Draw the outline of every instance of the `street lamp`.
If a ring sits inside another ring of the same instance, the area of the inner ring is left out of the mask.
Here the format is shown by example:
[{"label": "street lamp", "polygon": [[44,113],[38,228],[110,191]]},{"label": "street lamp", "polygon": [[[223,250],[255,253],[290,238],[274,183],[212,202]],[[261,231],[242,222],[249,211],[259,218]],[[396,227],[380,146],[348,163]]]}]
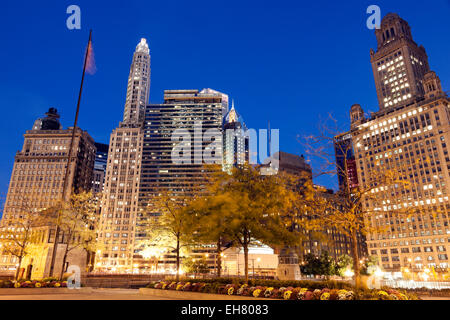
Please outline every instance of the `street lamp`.
[{"label": "street lamp", "polygon": [[354,273],[351,269],[347,268],[344,273],[344,276],[349,278],[352,277],[353,277]]},{"label": "street lamp", "polygon": [[253,271],[252,270],[253,280],[255,277],[255,270],[254,261],[257,260],[255,261],[260,262],[261,260],[259,257],[255,259],[255,258],[248,259],[252,261],[252,269]]},{"label": "street lamp", "polygon": [[[259,256],[257,259],[258,265],[257,269],[258,267],[258,271],[259,271],[260,267],[259,262],[261,262],[261,258]],[[260,273],[258,272],[258,276]]]},{"label": "street lamp", "polygon": [[381,269],[381,268],[377,266],[376,270],[375,270],[374,274],[377,278],[381,278],[384,274],[384,273]]}]

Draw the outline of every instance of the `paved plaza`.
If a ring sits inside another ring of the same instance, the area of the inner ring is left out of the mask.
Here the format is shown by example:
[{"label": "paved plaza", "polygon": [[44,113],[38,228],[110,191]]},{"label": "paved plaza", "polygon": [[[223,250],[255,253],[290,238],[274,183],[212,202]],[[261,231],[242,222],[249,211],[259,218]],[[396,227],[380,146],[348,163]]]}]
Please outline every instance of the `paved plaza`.
[{"label": "paved plaza", "polygon": [[145,295],[140,294],[138,289],[111,289],[93,289],[91,293],[75,293],[53,294],[43,294],[41,290],[36,290],[36,294],[18,295],[0,295],[0,300],[175,300],[164,297],[157,296]]},{"label": "paved plaza", "polygon": [[[100,288],[92,289],[92,292],[80,293],[62,293],[58,294],[52,293],[46,293],[38,289],[34,289],[36,293],[28,294],[0,295],[0,300],[180,300],[193,299],[190,297],[186,296],[186,299],[175,298],[171,297],[166,297],[158,295],[144,294],[140,293],[138,289],[122,289]],[[421,300],[450,300],[450,297],[441,297],[421,296]],[[228,300],[226,295],[224,295],[222,300]]]}]

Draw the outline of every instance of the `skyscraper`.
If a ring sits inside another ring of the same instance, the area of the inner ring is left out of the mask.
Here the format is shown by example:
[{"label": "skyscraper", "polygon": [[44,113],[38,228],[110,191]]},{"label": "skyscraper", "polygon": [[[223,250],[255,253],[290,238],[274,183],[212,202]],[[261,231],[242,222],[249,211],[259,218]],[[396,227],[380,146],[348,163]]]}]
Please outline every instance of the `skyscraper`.
[{"label": "skyscraper", "polygon": [[423,82],[424,76],[429,70],[428,60],[427,55],[423,46],[419,46],[414,42],[410,28],[407,22],[394,13],[389,13],[383,18],[379,29],[376,29],[375,33],[377,41],[377,51],[371,49],[370,53],[372,66],[380,109],[387,109],[409,104],[422,97],[424,93]]},{"label": "skyscraper", "polygon": [[[163,191],[179,192],[183,194],[191,194],[201,186],[201,173],[205,160],[220,159],[219,165],[222,163],[222,141],[217,141],[221,145],[215,150],[211,149],[215,154],[210,155],[205,152],[214,139],[210,140],[205,134],[210,130],[214,130],[218,133],[222,134],[222,116],[224,107],[222,104],[223,94],[209,89],[201,90],[164,90],[164,104],[152,104],[147,106],[145,120],[141,188],[141,199],[145,199]],[[189,154],[181,155],[183,159],[177,159],[174,147],[177,141],[177,130],[185,130],[191,139]],[[198,142],[198,149],[194,146]]]},{"label": "skyscraper", "polygon": [[[164,90],[164,104],[151,104],[147,106],[145,117],[141,179],[140,184],[140,203],[145,210],[138,214],[136,225],[137,230],[135,251],[136,261],[142,258],[142,247],[139,241],[147,238],[145,227],[151,215],[158,215],[158,208],[151,208],[152,198],[164,192],[170,192],[181,199],[189,197],[200,191],[204,188],[204,162],[215,162],[222,165],[222,119],[228,108],[228,96],[212,89],[204,89],[200,90]],[[183,132],[189,141],[183,141],[188,149],[181,153],[175,152]],[[166,257],[164,265],[168,267],[173,266],[174,260]],[[210,134],[218,134],[220,139],[216,141]],[[214,259],[213,253],[208,259]]]},{"label": "skyscraper", "polygon": [[[447,143],[450,139],[450,124],[449,99],[442,89],[439,78],[429,68],[425,50],[414,43],[408,24],[395,14],[388,14],[382,20],[381,29],[376,31],[378,51],[372,54],[372,63],[380,106],[380,110],[366,119],[361,107],[351,109],[351,133],[355,156],[359,187],[372,189],[373,194],[363,202],[363,209],[366,213],[366,223],[374,230],[367,235],[369,254],[378,256],[381,264],[386,271],[422,272],[427,268],[445,272],[448,268],[448,253],[450,249],[449,203],[450,183],[450,159]],[[397,183],[386,185],[376,179],[380,174],[389,173],[394,175]],[[397,214],[399,210],[408,211],[408,215]]]},{"label": "skyscraper", "polygon": [[354,153],[351,133],[346,132],[334,138],[334,147],[336,162],[336,166],[339,188],[340,191],[349,194],[351,189],[358,186],[358,180],[356,164]]},{"label": "skyscraper", "polygon": [[135,236],[136,217],[138,213],[139,199],[139,192],[143,139],[143,124],[145,107],[148,101],[150,86],[150,52],[146,40],[142,38],[134,53],[129,75],[123,121],[112,133],[110,139],[102,208],[99,232],[99,240],[102,248],[96,258],[96,268],[121,271],[129,270],[133,263],[133,252]]},{"label": "skyscraper", "polygon": [[[64,181],[68,159],[68,154],[73,128],[63,129],[59,120],[60,116],[55,108],[50,108],[45,117],[36,120],[32,129],[25,132],[22,150],[17,152],[10,181],[3,217],[0,224],[0,228],[14,228],[17,220],[25,213],[36,212],[36,214],[55,205],[63,197]],[[94,161],[96,149],[93,140],[87,132],[77,128],[75,134],[72,157],[70,164],[67,188],[75,192],[91,190]],[[45,231],[47,236],[44,241],[45,247],[35,259],[36,270],[40,275],[48,274],[49,264],[48,258],[55,238],[53,226],[49,226]],[[3,265],[7,268],[14,267],[15,258],[8,256],[3,256],[0,260],[0,269]]]},{"label": "skyscraper", "polygon": [[122,126],[126,125],[129,126],[134,126],[138,125],[142,122],[144,115],[146,106],[149,100],[151,67],[150,64],[150,51],[146,39],[142,38],[140,42],[137,46],[133,56],[132,62],[128,79],[127,92]]},{"label": "skyscraper", "polygon": [[[61,199],[66,165],[67,167],[67,155],[73,128],[62,129],[59,120],[59,115],[55,108],[50,108],[45,118],[39,120],[39,125],[34,125],[32,130],[25,131],[23,149],[17,152],[6,200],[2,224],[8,223],[13,220],[18,213],[21,206],[26,206],[38,209],[49,208]],[[95,153],[94,141],[87,132],[78,128],[75,134],[74,149],[67,189],[77,191],[81,190],[90,191],[92,186],[92,177]]]},{"label": "skyscraper", "polygon": [[224,144],[223,155],[224,156],[223,165],[224,170],[230,171],[233,166],[237,165],[241,165],[249,162],[249,136],[246,134],[247,128],[242,118],[235,109],[233,101],[231,110],[225,115],[223,122],[223,140]]},{"label": "skyscraper", "polygon": [[93,193],[98,193],[103,192],[106,172],[109,146],[107,144],[99,143],[95,143],[96,152],[93,175],[93,184],[92,189]]}]

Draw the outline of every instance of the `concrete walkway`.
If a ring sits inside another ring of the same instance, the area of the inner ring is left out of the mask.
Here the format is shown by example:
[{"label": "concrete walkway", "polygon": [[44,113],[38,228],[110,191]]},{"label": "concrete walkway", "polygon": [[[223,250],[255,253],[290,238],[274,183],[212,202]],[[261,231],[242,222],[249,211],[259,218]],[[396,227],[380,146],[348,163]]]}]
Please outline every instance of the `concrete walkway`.
[{"label": "concrete walkway", "polygon": [[180,300],[182,299],[177,299],[158,296],[146,295],[139,294],[139,290],[135,289],[93,289],[91,293],[63,293],[65,294],[44,293],[39,289],[32,289],[36,290],[34,294],[18,295],[0,295],[0,300]]},{"label": "concrete walkway", "polygon": [[[189,299],[198,300],[202,300],[206,299],[211,300],[233,300],[234,296],[220,295],[207,295],[210,297],[202,297],[204,296],[195,297],[191,295],[175,296],[165,296],[159,293],[155,295],[148,291],[144,294],[140,293],[138,289],[111,289],[92,289],[91,292],[69,293],[60,293],[58,294],[40,289],[33,289],[33,293],[29,291],[25,294],[10,294],[0,295],[0,300],[184,300]],[[450,300],[450,297],[419,296],[423,300]],[[257,300],[257,299],[249,297],[238,297],[244,300]],[[266,301],[270,299],[262,299]]]},{"label": "concrete walkway", "polygon": [[422,300],[450,300],[450,295],[449,297],[445,297],[439,296],[440,297],[426,296],[420,296],[418,297]]}]

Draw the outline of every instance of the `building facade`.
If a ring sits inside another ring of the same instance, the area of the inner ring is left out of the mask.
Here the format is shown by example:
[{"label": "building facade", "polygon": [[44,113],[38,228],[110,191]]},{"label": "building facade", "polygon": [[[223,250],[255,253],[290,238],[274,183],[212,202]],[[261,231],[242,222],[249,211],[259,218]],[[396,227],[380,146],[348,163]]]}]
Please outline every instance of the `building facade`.
[{"label": "building facade", "polygon": [[[145,259],[145,248],[143,244],[147,238],[146,229],[151,219],[159,215],[158,208],[152,207],[152,199],[162,193],[169,192],[183,200],[204,191],[205,183],[204,163],[212,163],[222,165],[223,154],[222,127],[222,120],[228,109],[228,96],[212,89],[200,90],[165,90],[164,95],[164,104],[148,104],[145,115],[142,166],[139,197],[142,211],[138,214],[136,222],[136,243],[134,251],[135,261],[144,270],[148,270],[149,259]],[[192,256],[208,253],[208,263],[213,267],[215,259],[215,250],[213,245],[197,247],[192,249]],[[168,271],[174,269],[176,254],[169,253],[162,256],[158,264],[161,271]]]},{"label": "building facade", "polygon": [[[3,215],[0,225],[1,228],[14,228],[16,219],[20,219],[24,212],[33,212],[37,213],[53,206],[63,198],[64,181],[68,160],[68,154],[73,128],[63,129],[59,121],[59,115],[56,109],[51,107],[44,118],[36,120],[32,130],[25,131],[23,148],[16,153]],[[70,165],[67,189],[75,192],[84,191],[90,191],[92,186],[93,169],[96,150],[93,140],[87,132],[77,128],[75,134],[72,157]],[[51,254],[49,248],[53,247],[54,239],[54,235],[45,238],[45,249],[39,255],[39,259],[49,259]],[[15,268],[16,258],[5,255],[0,258],[0,268],[8,269]],[[48,269],[48,265],[44,263],[42,267],[42,272]],[[51,226],[44,231],[50,233]]]},{"label": "building facade", "polygon": [[245,163],[249,163],[249,137],[247,134],[247,128],[242,118],[235,109],[233,101],[231,109],[224,118],[223,123],[223,169],[228,172],[231,172],[232,167],[238,165],[242,165]]},{"label": "building facade", "polygon": [[418,46],[413,39],[410,27],[406,21],[400,18],[397,14],[389,13],[383,18],[379,29],[376,29],[375,33],[377,41],[377,51],[371,49],[370,54],[379,105],[381,109],[389,109],[408,104],[423,96],[424,92],[422,81],[425,74],[430,71],[428,61],[427,55],[423,46]]},{"label": "building facade", "polygon": [[[450,139],[449,128],[450,123],[449,98],[442,89],[439,79],[435,73],[429,70],[427,57],[424,49],[413,42],[411,32],[407,23],[395,14],[388,14],[381,23],[381,29],[376,31],[378,50],[371,52],[372,62],[380,107],[379,111],[366,118],[361,110],[351,109],[351,132],[355,155],[359,185],[364,188],[371,188],[373,195],[363,203],[363,209],[366,213],[366,222],[373,230],[367,236],[369,254],[378,256],[381,265],[386,271],[422,273],[433,268],[436,272],[448,270],[448,253],[450,249],[449,204],[449,177],[450,160],[447,143]],[[389,185],[384,185],[376,181],[380,174],[393,174],[397,182]]]},{"label": "building facade", "polygon": [[358,179],[356,163],[354,152],[351,133],[347,132],[335,137],[334,138],[334,147],[336,162],[336,172],[338,179],[339,190],[344,193],[349,194],[351,189],[358,187]]},{"label": "building facade", "polygon": [[[294,279],[294,273],[299,264],[303,263],[308,253],[317,256],[326,251],[335,260],[344,255],[351,255],[352,251],[351,238],[333,228],[328,228],[313,232],[306,230],[302,230],[300,225],[293,226],[298,232],[302,233],[303,240],[301,245],[297,248],[295,253],[287,248],[274,250],[279,256],[278,272],[277,274],[280,279]],[[299,177],[299,183],[301,184],[307,181],[312,181],[312,171],[311,167],[306,161],[304,157],[280,151],[274,154],[274,158],[278,159],[274,165],[271,160],[265,166],[267,173],[275,174],[281,172]],[[341,195],[333,192],[333,191],[320,186],[314,186],[317,192],[317,196],[326,198],[330,201],[335,202],[338,206]],[[367,257],[367,249],[364,237],[358,233],[358,252],[360,257]]]},{"label": "building facade", "polygon": [[106,173],[108,153],[109,147],[107,144],[99,143],[95,143],[96,151],[95,161],[94,165],[93,178],[92,192],[97,194],[103,192]]},{"label": "building facade", "polygon": [[145,107],[148,102],[150,89],[150,52],[146,39],[141,39],[134,52],[129,75],[123,119],[118,128],[114,129],[110,137],[108,156],[103,196],[101,206],[100,226],[98,235],[99,247],[96,257],[95,268],[101,270],[109,270],[115,272],[122,272],[133,269],[133,252],[135,237],[135,228],[139,205],[139,193],[143,139],[143,128]]}]

